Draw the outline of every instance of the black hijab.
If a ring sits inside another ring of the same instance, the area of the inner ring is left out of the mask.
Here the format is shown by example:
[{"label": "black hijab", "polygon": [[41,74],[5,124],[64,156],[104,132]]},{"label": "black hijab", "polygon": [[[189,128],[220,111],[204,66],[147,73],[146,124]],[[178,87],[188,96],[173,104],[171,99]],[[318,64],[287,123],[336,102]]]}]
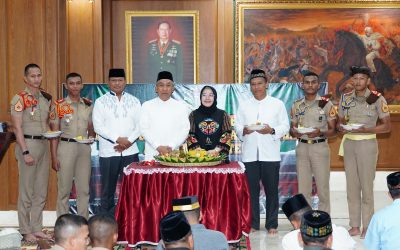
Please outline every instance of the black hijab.
[{"label": "black hijab", "polygon": [[[212,87],[207,85],[203,87],[200,93],[200,105],[198,109],[197,110],[201,113],[206,114],[204,115],[209,115],[213,113],[217,110],[217,91]],[[204,106],[201,101],[202,95],[205,90],[205,89],[209,88],[213,93],[214,95],[214,100],[213,104],[209,107]]]}]

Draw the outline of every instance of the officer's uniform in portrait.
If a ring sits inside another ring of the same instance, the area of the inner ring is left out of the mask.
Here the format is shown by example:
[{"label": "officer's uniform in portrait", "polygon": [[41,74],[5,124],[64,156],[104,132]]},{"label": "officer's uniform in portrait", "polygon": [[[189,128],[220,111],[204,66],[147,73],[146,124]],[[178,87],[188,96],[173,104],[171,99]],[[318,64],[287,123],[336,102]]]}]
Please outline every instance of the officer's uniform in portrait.
[{"label": "officer's uniform in portrait", "polygon": [[158,39],[149,41],[148,46],[148,67],[147,71],[148,75],[148,83],[155,83],[157,78],[157,73],[163,71],[167,71],[171,72],[176,83],[182,83],[183,79],[183,61],[181,44],[179,41],[173,40],[168,41],[166,44],[162,44]]},{"label": "officer's uniform in portrait", "polygon": [[88,137],[88,127],[92,122],[92,112],[93,108],[91,100],[84,98],[80,98],[79,102],[74,102],[68,97],[56,101],[56,107],[53,113],[50,114],[51,122],[57,124],[63,133],[60,138],[57,150],[57,158],[60,163],[60,168],[57,172],[58,185],[57,208],[57,217],[69,212],[69,200],[72,184],[75,184],[77,195],[77,213],[85,218],[89,217],[88,205],[89,201],[89,186],[91,171],[91,148],[89,144],[82,144],[73,139],[81,135],[83,139]]},{"label": "officer's uniform in portrait", "polygon": [[[343,156],[346,176],[347,190],[347,196],[349,211],[350,227],[360,227],[362,222],[363,227],[367,228],[372,216],[374,212],[374,204],[373,185],[378,155],[378,147],[376,138],[376,134],[354,133],[348,133],[343,136],[342,144],[339,154]],[[345,119],[348,124],[364,124],[365,127],[375,127],[378,119],[382,119],[389,116],[389,109],[385,99],[380,93],[366,89],[364,96],[356,96],[354,91],[343,95],[339,104],[339,117]]]},{"label": "officer's uniform in portrait", "polygon": [[51,95],[41,90],[33,96],[27,87],[25,90],[14,96],[11,102],[11,116],[22,116],[22,129],[29,154],[33,157],[35,162],[33,166],[29,166],[25,164],[23,153],[19,144],[16,144],[15,151],[16,158],[18,162],[19,178],[18,213],[19,226],[21,234],[27,234],[42,231],[42,212],[45,205],[47,195],[49,171],[49,141],[41,135],[49,130],[48,122],[52,99]]},{"label": "officer's uniform in portrait", "polygon": [[[330,167],[330,151],[327,138],[322,135],[314,138],[309,138],[305,133],[298,140],[298,144],[296,148],[296,161],[299,193],[303,194],[311,205],[312,185],[312,176],[314,176],[318,190],[319,204],[318,209],[330,213],[330,194],[329,189]],[[298,100],[293,104],[291,114],[291,121],[299,127],[317,128],[322,132],[328,131],[328,121],[336,120],[336,110],[331,101],[325,97],[317,95],[314,101],[308,102],[303,98]]]}]

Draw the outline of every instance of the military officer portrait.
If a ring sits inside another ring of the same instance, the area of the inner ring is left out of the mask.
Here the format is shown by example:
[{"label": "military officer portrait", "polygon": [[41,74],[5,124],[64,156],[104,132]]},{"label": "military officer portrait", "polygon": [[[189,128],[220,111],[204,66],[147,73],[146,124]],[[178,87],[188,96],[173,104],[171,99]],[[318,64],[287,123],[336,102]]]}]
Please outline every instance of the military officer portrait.
[{"label": "military officer portrait", "polygon": [[182,49],[181,42],[176,40],[172,39],[171,35],[173,30],[169,22],[165,21],[160,21],[158,25],[156,32],[157,32],[158,38],[148,42],[147,52],[148,60],[147,75],[148,73],[147,82],[152,83],[156,82],[156,73],[163,71],[167,71],[171,72],[176,83],[182,83],[183,77],[183,64]]},{"label": "military officer portrait", "polygon": [[[51,140],[51,157],[53,170],[57,171],[57,185],[58,189],[57,202],[57,217],[69,212],[69,200],[71,189],[74,182],[77,195],[77,210],[78,214],[88,219],[89,215],[88,207],[89,199],[89,186],[91,171],[91,149],[90,144],[91,140],[84,139],[95,136],[92,120],[92,112],[93,108],[92,101],[81,96],[81,91],[83,88],[82,78],[80,74],[76,73],[69,73],[66,77],[65,87],[68,93],[67,97],[55,101],[55,107],[50,114],[50,125],[53,131],[63,131],[62,137]],[[79,143],[87,141],[89,143]]]}]

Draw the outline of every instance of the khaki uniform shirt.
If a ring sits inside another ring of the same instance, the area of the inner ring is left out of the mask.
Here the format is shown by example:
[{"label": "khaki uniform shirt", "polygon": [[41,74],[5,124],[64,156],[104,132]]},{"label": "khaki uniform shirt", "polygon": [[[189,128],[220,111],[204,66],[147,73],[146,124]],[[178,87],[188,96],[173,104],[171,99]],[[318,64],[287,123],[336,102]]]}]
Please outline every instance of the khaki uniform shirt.
[{"label": "khaki uniform shirt", "polygon": [[39,91],[36,95],[32,95],[29,89],[25,87],[25,90],[14,96],[11,101],[11,115],[18,115],[22,116],[22,129],[24,134],[28,135],[32,135],[39,136],[43,133],[47,132],[49,129],[48,123],[49,119],[49,113],[51,108],[53,108],[51,101],[51,96],[45,92]]},{"label": "khaki uniform shirt", "polygon": [[356,96],[355,91],[342,95],[342,97],[339,106],[339,117],[344,118],[348,124],[357,123],[364,124],[367,128],[371,127],[375,127],[377,122],[378,118],[381,119],[390,115],[388,106],[386,101],[384,97],[380,95],[375,103],[369,104],[366,101],[371,93],[370,89],[366,89],[364,96]]},{"label": "khaki uniform shirt", "polygon": [[72,102],[68,95],[66,98],[58,100],[56,102],[55,108],[50,115],[50,119],[52,123],[56,124],[60,124],[60,130],[63,131],[62,137],[69,138],[74,138],[78,136],[83,136],[85,139],[88,135],[88,125],[92,120],[92,113],[93,107],[90,100],[85,98],[80,98],[79,102]]},{"label": "khaki uniform shirt", "polygon": [[[336,119],[336,110],[334,106],[331,101],[328,101],[322,109],[319,105],[319,101],[323,98],[321,96],[317,95],[314,101],[309,102],[304,98],[295,101],[292,107],[291,112],[291,122],[297,123],[298,127],[307,127],[318,128],[322,132],[328,131],[328,121]],[[304,139],[308,139],[308,135],[302,135],[301,138]],[[316,137],[312,139],[319,139],[322,137]]]}]

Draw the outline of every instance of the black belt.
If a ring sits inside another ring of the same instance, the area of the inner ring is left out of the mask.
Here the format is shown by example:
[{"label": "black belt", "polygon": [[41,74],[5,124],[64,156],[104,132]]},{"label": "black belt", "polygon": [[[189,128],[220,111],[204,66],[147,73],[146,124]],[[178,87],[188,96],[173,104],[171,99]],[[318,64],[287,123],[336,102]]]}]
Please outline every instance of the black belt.
[{"label": "black belt", "polygon": [[39,136],[29,135],[25,135],[24,133],[24,138],[31,139],[36,139],[40,140],[45,139],[43,136]]},{"label": "black belt", "polygon": [[77,142],[75,139],[71,138],[65,138],[61,137],[60,139],[61,141],[72,142]]},{"label": "black belt", "polygon": [[327,140],[325,139],[298,139],[299,141],[303,143],[312,144],[324,142]]}]

